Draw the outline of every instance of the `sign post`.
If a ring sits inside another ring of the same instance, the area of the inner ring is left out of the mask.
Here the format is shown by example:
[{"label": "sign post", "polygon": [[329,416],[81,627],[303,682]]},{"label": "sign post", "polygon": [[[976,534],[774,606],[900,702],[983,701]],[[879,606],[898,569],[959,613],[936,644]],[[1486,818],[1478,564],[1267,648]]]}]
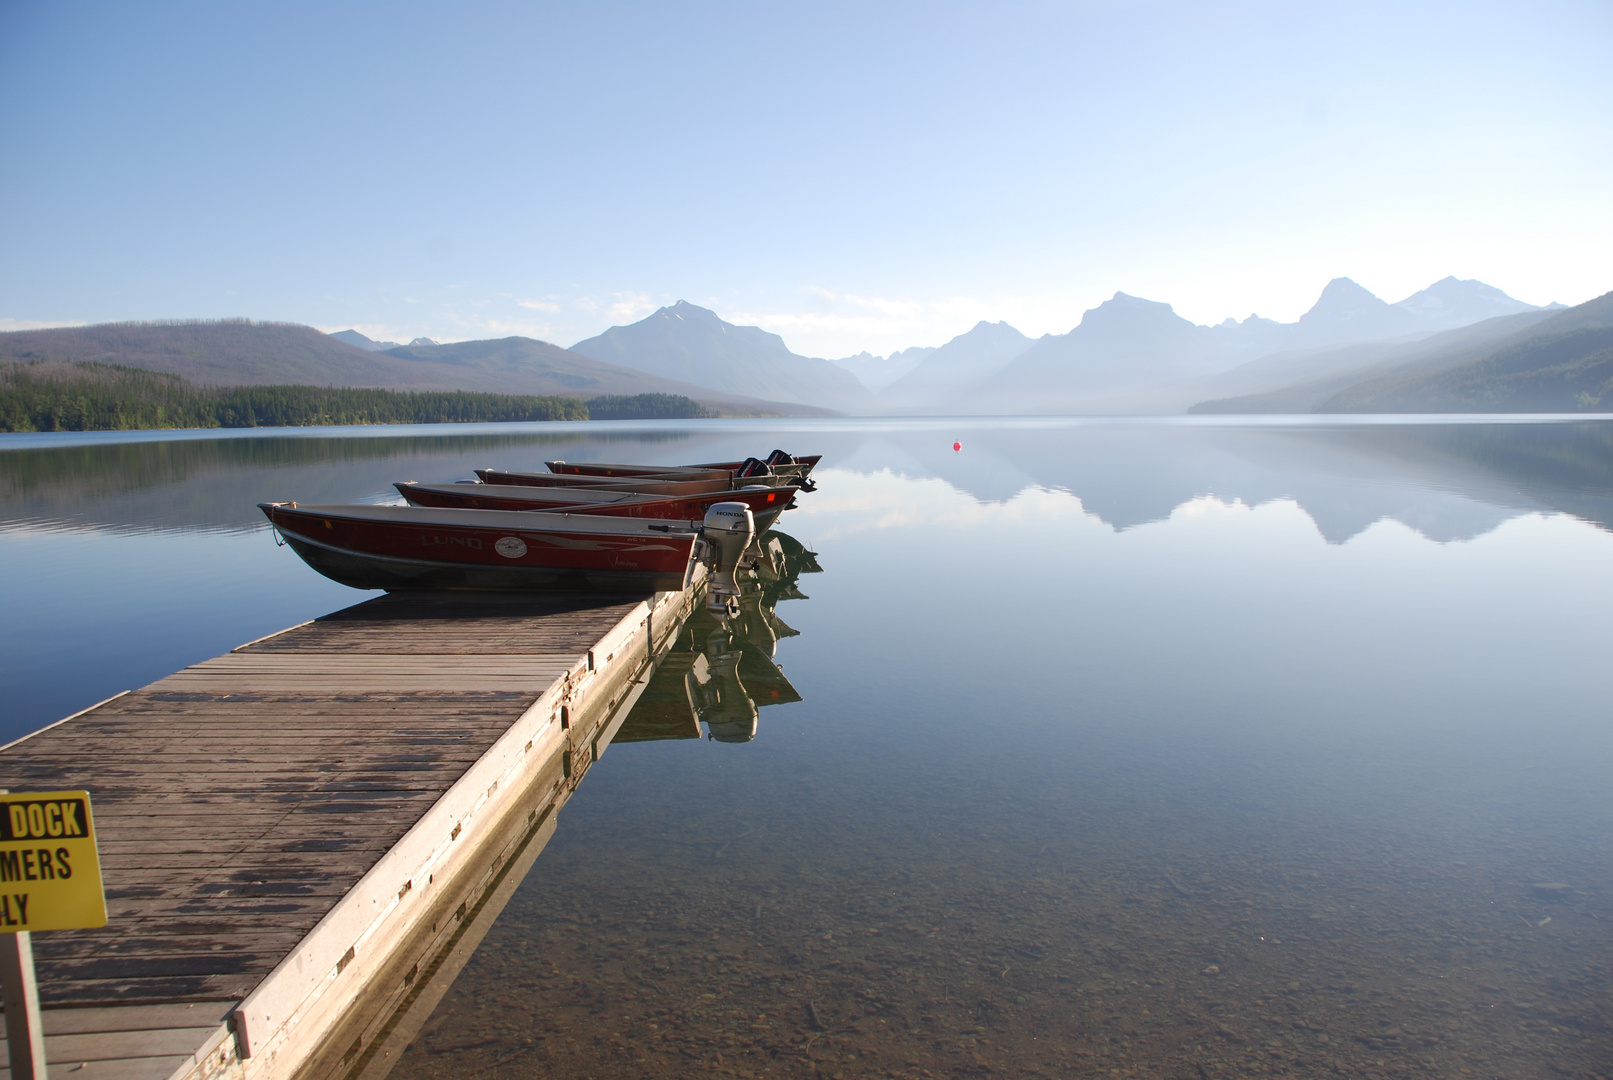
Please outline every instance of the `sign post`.
[{"label": "sign post", "polygon": [[88,792],[11,793],[0,790],[0,991],[3,997],[12,1080],[46,1080],[46,1059],[30,933],[34,930],[92,928],[106,925],[105,903]]},{"label": "sign post", "polygon": [[11,1075],[22,1080],[45,1080],[47,1075],[45,1053],[30,935],[27,931],[0,934],[0,989],[3,993]]}]

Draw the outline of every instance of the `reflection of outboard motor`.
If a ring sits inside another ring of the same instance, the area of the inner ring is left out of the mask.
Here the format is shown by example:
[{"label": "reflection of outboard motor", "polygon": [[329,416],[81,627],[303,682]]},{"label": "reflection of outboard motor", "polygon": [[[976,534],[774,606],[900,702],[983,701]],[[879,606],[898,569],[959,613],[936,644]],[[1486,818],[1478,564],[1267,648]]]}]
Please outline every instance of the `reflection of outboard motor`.
[{"label": "reflection of outboard motor", "polygon": [[740,680],[738,669],[744,654],[742,648],[725,633],[713,633],[707,641],[705,651],[697,657],[689,672],[685,673],[685,687],[699,720],[706,723],[709,737],[716,741],[736,743],[752,741],[757,731],[758,709]]},{"label": "reflection of outboard motor", "polygon": [[707,511],[702,524],[703,557],[710,573],[707,608],[718,619],[730,618],[738,612],[738,597],[741,591],[735,572],[744,553],[751,543],[755,532],[753,513],[744,503],[724,502],[712,505]]},{"label": "reflection of outboard motor", "polygon": [[778,635],[771,611],[763,608],[765,598],[761,589],[752,588],[739,598],[739,613],[737,618],[731,621],[731,629],[757,649],[759,653],[770,659],[776,654]]}]

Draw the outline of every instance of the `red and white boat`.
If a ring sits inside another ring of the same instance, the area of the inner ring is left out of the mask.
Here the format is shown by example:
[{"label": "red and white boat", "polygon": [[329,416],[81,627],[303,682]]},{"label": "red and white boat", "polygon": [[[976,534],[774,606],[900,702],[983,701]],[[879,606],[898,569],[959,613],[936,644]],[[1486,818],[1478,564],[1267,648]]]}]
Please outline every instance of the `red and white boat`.
[{"label": "red and white boat", "polygon": [[317,572],[348,586],[363,589],[575,590],[649,592],[684,588],[691,572],[697,522],[659,522],[640,518],[408,506],[304,505],[287,502],[259,504],[280,538]]},{"label": "red and white boat", "polygon": [[751,508],[758,533],[772,527],[783,510],[791,508],[797,488],[756,487],[694,495],[667,496],[637,492],[576,488],[529,487],[475,483],[426,484],[410,482],[393,485],[411,505],[488,510],[564,512],[574,514],[700,522],[711,507],[720,502],[740,502]]}]

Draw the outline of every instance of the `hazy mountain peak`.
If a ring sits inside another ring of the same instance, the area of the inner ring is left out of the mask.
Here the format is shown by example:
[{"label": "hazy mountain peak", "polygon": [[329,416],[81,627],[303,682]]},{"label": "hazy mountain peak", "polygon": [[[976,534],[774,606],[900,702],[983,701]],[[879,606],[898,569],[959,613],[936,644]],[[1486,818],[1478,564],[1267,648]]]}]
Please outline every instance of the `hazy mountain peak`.
[{"label": "hazy mountain peak", "polygon": [[852,356],[837,359],[832,362],[852,372],[869,389],[878,392],[916,368],[924,358],[936,351],[935,347],[914,346],[907,349],[894,351],[887,356],[878,356],[864,350]]},{"label": "hazy mountain peak", "polygon": [[894,406],[912,408],[936,405],[953,395],[992,376],[1035,343],[1005,321],[993,322],[981,320],[974,327],[938,348],[924,350],[925,355],[913,369],[881,391],[881,399]]},{"label": "hazy mountain peak", "polygon": [[600,360],[691,383],[770,400],[854,410],[872,400],[853,374],[827,360],[799,356],[791,352],[781,337],[754,326],[737,326],[726,322],[714,312],[681,299],[630,325],[613,327],[572,347],[574,351]]},{"label": "hazy mountain peak", "polygon": [[376,341],[353,329],[343,330],[327,335],[332,338],[368,351],[379,351],[399,347],[399,343],[387,341]]},{"label": "hazy mountain peak", "polygon": [[1176,314],[1169,303],[1153,301],[1118,292],[1112,298],[1085,312],[1079,325],[1068,335],[1082,339],[1101,340],[1117,345],[1123,342],[1146,343],[1150,346],[1166,341],[1184,340],[1198,334],[1201,328]]},{"label": "hazy mountain peak", "polygon": [[408,344],[409,347],[435,347],[441,343],[427,337],[421,336],[411,340]]},{"label": "hazy mountain peak", "polygon": [[723,320],[713,311],[680,299],[671,305],[664,306],[650,317],[675,318],[686,322],[690,321],[706,323],[713,325],[723,325]]},{"label": "hazy mountain peak", "polygon": [[1139,310],[1156,309],[1162,309],[1173,312],[1172,306],[1168,303],[1149,300],[1118,291],[1108,300],[1103,302],[1095,309],[1089,310],[1100,310],[1108,308],[1134,308]]},{"label": "hazy mountain peak", "polygon": [[1354,321],[1369,313],[1376,314],[1386,311],[1389,307],[1387,303],[1348,277],[1339,277],[1331,280],[1324,288],[1317,301],[1300,319],[1300,323],[1319,322]]},{"label": "hazy mountain peak", "polygon": [[1536,309],[1532,305],[1516,300],[1501,290],[1480,281],[1448,276],[1394,305],[1413,314],[1431,327],[1448,328]]}]

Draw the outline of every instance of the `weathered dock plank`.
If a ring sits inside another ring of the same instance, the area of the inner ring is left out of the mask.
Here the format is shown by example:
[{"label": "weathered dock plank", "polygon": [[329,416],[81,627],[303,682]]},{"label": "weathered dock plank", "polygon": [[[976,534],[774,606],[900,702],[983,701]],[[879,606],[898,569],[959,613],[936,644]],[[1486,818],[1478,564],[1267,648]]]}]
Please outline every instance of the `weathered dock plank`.
[{"label": "weathered dock plank", "polygon": [[106,928],[38,935],[35,945],[50,1060],[84,1066],[75,1075],[166,1078],[336,1076],[372,1065],[375,1048],[422,999],[423,973],[464,960],[470,914],[507,892],[553,830],[556,812],[612,735],[693,601],[687,592],[626,601],[579,597],[431,595],[383,597],[256,641],[104,703],[0,750],[0,785],[16,790],[89,789],[94,799],[109,914]]},{"label": "weathered dock plank", "polygon": [[[215,1045],[224,1041],[224,1022],[235,1002],[218,1001],[105,1008],[52,1009],[42,1013],[51,1075],[102,1080],[162,1080],[197,1063],[197,1054],[210,1057]],[[0,1066],[7,1060],[5,1038],[0,1037]],[[0,1080],[10,1080],[9,1067],[0,1068]]]}]

